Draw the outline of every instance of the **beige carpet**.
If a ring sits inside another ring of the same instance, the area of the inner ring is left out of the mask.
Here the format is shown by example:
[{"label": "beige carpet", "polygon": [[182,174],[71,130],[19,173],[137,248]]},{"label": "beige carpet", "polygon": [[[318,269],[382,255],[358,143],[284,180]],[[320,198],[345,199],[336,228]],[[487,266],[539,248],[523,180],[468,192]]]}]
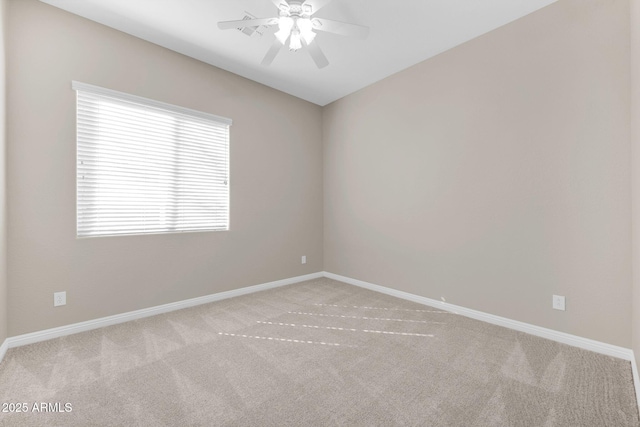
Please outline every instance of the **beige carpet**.
[{"label": "beige carpet", "polygon": [[[0,368],[0,402],[27,403],[29,413],[0,413],[0,425],[119,426],[227,426],[377,426],[639,426],[630,362],[585,351],[327,279],[320,279],[9,350]],[[63,410],[69,402],[72,412],[32,412],[34,404],[51,403],[46,409]]]}]

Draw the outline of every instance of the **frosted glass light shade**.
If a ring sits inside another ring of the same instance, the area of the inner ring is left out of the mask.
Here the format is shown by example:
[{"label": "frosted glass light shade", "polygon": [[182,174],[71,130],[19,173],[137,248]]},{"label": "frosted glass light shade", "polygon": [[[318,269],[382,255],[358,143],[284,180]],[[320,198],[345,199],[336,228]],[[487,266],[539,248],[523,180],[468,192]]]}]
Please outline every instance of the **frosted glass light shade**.
[{"label": "frosted glass light shade", "polygon": [[312,28],[313,28],[312,24],[310,19],[306,18],[301,18],[297,20],[297,25],[299,29],[301,34],[305,41],[307,45],[312,43],[316,35]]},{"label": "frosted glass light shade", "polygon": [[275,33],[276,38],[284,45],[288,38],[294,25],[293,19],[289,17],[280,17],[278,21],[279,31]]},{"label": "frosted glass light shade", "polygon": [[297,28],[293,28],[295,29],[291,32],[290,41],[290,50],[295,51],[299,50],[302,46],[301,40],[301,36],[300,32]]}]

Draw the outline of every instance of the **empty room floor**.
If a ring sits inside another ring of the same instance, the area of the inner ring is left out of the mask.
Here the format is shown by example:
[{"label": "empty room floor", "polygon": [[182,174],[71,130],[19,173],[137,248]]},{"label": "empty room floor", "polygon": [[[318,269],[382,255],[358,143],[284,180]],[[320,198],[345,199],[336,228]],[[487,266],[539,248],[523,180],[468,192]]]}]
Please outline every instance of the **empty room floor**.
[{"label": "empty room floor", "polygon": [[[0,413],[0,425],[118,426],[183,425],[275,426],[386,425],[458,426],[640,426],[630,362],[576,348],[324,278],[229,299],[9,350],[0,367],[0,402],[27,403],[28,413]],[[60,408],[71,408],[71,412],[33,412],[33,404],[58,403]]]}]

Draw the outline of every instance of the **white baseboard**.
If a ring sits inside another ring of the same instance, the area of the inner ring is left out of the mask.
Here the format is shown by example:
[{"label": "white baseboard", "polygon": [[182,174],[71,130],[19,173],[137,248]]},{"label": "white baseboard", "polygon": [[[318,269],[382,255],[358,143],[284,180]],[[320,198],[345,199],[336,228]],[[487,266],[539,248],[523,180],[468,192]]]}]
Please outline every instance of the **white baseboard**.
[{"label": "white baseboard", "polygon": [[3,343],[0,346],[0,363],[2,363],[2,361],[9,347],[8,339],[5,339]]},{"label": "white baseboard", "polygon": [[632,366],[633,378],[639,405],[640,407],[640,379],[633,351],[629,349],[545,328],[466,308],[359,280],[327,272],[320,272],[242,288],[181,301],[120,314],[64,326],[7,338],[0,346],[0,364],[8,349],[99,328],[208,303],[322,277],[325,277],[378,292],[461,315],[537,336],[580,348],[630,361]]},{"label": "white baseboard", "polygon": [[569,345],[626,360],[631,361],[634,373],[634,379],[640,386],[640,381],[633,351],[629,349],[533,325],[443,302],[340,275],[328,272],[319,272],[218,293],[134,311],[26,334],[7,338],[0,346],[0,363],[8,349],[116,324],[221,300],[309,280],[321,277],[325,277],[385,294],[458,314],[478,320],[509,328]]},{"label": "white baseboard", "polygon": [[2,357],[8,348],[12,348],[73,334],[143,318],[195,306],[278,287],[313,279],[323,277],[323,272],[315,273],[261,284],[204,296],[167,304],[129,312],[45,330],[7,338],[0,349],[0,362],[2,361]]},{"label": "white baseboard", "polygon": [[594,352],[630,361],[636,398],[639,409],[640,407],[640,378],[633,350],[549,329],[470,309],[382,286],[328,272],[323,272],[325,277],[396,297],[458,314],[478,320],[530,334]]},{"label": "white baseboard", "polygon": [[436,300],[366,282],[359,280],[327,272],[323,272],[325,277],[389,295],[458,314],[471,318],[526,333],[587,350],[630,361],[634,360],[633,350],[561,332],[498,316]]}]

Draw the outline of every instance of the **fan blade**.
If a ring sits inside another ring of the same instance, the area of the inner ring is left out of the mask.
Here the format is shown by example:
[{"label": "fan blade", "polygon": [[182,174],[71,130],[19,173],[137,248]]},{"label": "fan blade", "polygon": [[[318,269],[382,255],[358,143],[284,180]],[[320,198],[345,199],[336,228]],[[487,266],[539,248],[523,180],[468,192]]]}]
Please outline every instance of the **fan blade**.
[{"label": "fan blade", "polygon": [[316,41],[314,41],[310,44],[306,44],[303,39],[303,43],[307,48],[310,55],[319,69],[321,69],[329,65],[329,61],[326,57]]},{"label": "fan blade", "polygon": [[275,39],[272,45],[266,54],[261,64],[265,66],[269,66],[273,61],[283,46],[278,39]]},{"label": "fan blade", "polygon": [[303,3],[303,7],[305,5],[310,5],[311,7],[311,14],[315,13],[320,9],[332,1],[333,0],[307,0]]},{"label": "fan blade", "polygon": [[247,27],[270,26],[278,24],[278,18],[263,18],[261,19],[242,20],[230,21],[226,21],[218,22],[218,27],[223,30],[232,29],[242,28]]},{"label": "fan blade", "polygon": [[369,33],[369,27],[368,27],[331,20],[323,18],[313,18],[312,22],[314,30],[338,34],[344,36],[350,36],[365,39]]}]

